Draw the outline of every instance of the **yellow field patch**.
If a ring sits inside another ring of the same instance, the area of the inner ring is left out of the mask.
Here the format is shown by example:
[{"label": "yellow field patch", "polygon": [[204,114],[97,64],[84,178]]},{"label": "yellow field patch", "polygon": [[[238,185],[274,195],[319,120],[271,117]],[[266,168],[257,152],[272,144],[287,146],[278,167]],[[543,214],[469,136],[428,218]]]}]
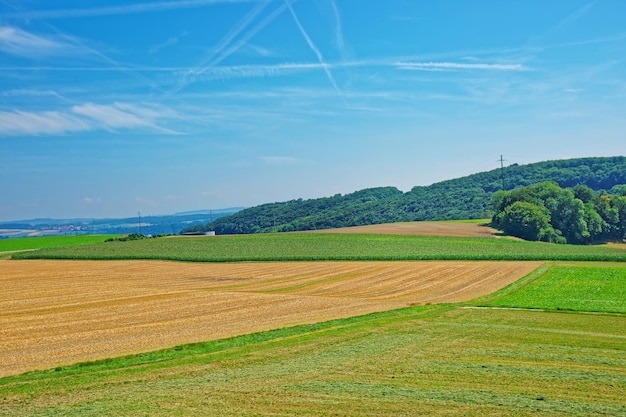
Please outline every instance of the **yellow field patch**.
[{"label": "yellow field patch", "polygon": [[413,222],[405,222],[347,227],[310,231],[312,233],[337,233],[360,234],[379,234],[402,235],[429,236],[475,237],[496,237],[498,230],[485,225],[473,223],[434,221],[417,221]]},{"label": "yellow field patch", "polygon": [[542,262],[482,262],[460,261],[382,262],[292,262],[223,264],[150,261],[0,261],[0,376],[92,360],[160,349],[186,343],[212,340],[299,324],[310,323],[421,304],[465,301],[496,291],[536,269]]}]

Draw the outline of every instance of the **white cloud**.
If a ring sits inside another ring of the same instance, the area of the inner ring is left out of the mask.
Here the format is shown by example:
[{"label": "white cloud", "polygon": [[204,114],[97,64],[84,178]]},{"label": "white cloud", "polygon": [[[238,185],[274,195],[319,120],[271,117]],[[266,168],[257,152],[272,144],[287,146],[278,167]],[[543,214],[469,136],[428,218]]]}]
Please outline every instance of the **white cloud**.
[{"label": "white cloud", "polygon": [[123,103],[115,103],[112,105],[97,105],[92,103],[88,103],[78,106],[72,107],[72,112],[88,118],[95,122],[96,126],[106,129],[127,128],[140,128],[145,127],[171,134],[178,134],[178,132],[163,128],[156,124],[156,120],[167,117],[170,118],[176,114],[170,110],[161,111]]},{"label": "white cloud", "polygon": [[105,105],[98,105],[90,103],[72,107],[72,112],[92,119],[105,127],[114,128],[127,128],[152,126],[152,121],[140,118],[135,114],[121,110],[115,106]]},{"label": "white cloud", "polygon": [[17,110],[0,112],[0,135],[12,136],[17,135],[29,135],[62,134],[83,131],[93,131],[101,129],[113,130],[122,128],[127,129],[137,129],[146,128],[168,134],[180,134],[160,126],[156,123],[166,119],[179,118],[174,111],[168,109],[150,108],[124,103],[115,103],[111,105],[102,105],[87,103],[61,111],[26,112]]},{"label": "white cloud", "polygon": [[424,71],[451,70],[479,70],[502,71],[525,71],[529,69],[521,64],[497,64],[475,63],[438,62],[398,62],[394,64],[398,69],[405,70],[420,70]]},{"label": "white cloud", "polygon": [[53,134],[61,134],[69,132],[85,131],[90,129],[89,123],[71,114],[56,111],[34,112],[12,111],[14,112],[0,112],[0,135],[30,135]]},{"label": "white cloud", "polygon": [[46,55],[52,55],[66,53],[70,50],[75,49],[70,45],[62,42],[39,36],[11,26],[0,26],[0,51],[8,54],[26,57],[40,57]]}]

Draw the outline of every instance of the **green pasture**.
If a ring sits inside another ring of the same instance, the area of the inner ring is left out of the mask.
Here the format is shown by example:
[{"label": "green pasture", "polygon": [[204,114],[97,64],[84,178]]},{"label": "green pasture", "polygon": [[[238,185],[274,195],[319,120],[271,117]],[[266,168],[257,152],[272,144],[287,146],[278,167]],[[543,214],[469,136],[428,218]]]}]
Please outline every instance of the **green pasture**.
[{"label": "green pasture", "polygon": [[477,305],[496,307],[535,308],[553,310],[588,311],[626,313],[626,265],[597,265],[592,263],[575,266],[557,265],[540,271],[513,285],[518,290],[511,292],[507,287],[501,292],[485,297],[488,301]]},{"label": "green pasture", "polygon": [[48,236],[21,238],[0,239],[0,252],[16,251],[40,249],[45,248],[62,247],[82,245],[103,242],[107,239],[116,236],[112,235],[74,235],[70,236]]},{"label": "green pasture", "polygon": [[14,258],[31,259],[153,259],[218,262],[256,261],[342,260],[562,260],[585,261],[626,261],[626,250],[601,246],[562,245],[506,239],[383,235],[287,233],[283,234],[263,234],[231,236],[158,238],[124,242],[107,242],[63,248],[51,248],[15,255]]},{"label": "green pasture", "polygon": [[539,311],[478,309],[441,305],[425,307],[416,307],[312,325],[301,326],[206,343],[187,345],[156,352],[0,378],[0,416],[100,416],[104,415],[169,416],[219,415],[224,416],[396,416],[419,415],[444,416],[557,416],[626,416],[623,394],[626,390],[625,317],[621,316],[578,314]]}]

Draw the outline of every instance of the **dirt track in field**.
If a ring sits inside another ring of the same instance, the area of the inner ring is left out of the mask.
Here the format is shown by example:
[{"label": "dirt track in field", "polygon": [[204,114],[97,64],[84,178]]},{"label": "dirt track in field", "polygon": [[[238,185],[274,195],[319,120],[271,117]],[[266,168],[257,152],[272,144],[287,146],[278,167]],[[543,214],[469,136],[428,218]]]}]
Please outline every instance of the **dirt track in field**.
[{"label": "dirt track in field", "polygon": [[313,231],[316,233],[362,233],[381,234],[404,235],[431,236],[475,237],[496,237],[497,230],[484,225],[470,223],[450,222],[424,221],[397,223],[349,227]]},{"label": "dirt track in field", "polygon": [[320,262],[216,264],[149,261],[0,261],[0,376],[92,360],[160,349],[186,343],[212,340],[299,324],[311,323],[393,309],[416,304],[464,301],[490,293],[511,283],[537,268],[542,262]]}]

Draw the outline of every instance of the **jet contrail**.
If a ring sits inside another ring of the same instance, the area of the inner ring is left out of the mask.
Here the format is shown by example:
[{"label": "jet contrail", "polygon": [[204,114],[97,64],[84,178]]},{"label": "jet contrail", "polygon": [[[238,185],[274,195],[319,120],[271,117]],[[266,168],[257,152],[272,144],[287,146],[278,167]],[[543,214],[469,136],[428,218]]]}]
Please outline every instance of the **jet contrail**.
[{"label": "jet contrail", "polygon": [[301,33],[307,42],[312,51],[316,54],[318,61],[324,70],[329,80],[333,87],[341,97],[345,100],[343,94],[337,85],[329,69],[329,66],[324,62],[323,57],[320,51],[314,44],[304,29],[296,15],[295,12],[290,3],[289,0],[285,0],[285,4],[290,11],[293,18]]}]

